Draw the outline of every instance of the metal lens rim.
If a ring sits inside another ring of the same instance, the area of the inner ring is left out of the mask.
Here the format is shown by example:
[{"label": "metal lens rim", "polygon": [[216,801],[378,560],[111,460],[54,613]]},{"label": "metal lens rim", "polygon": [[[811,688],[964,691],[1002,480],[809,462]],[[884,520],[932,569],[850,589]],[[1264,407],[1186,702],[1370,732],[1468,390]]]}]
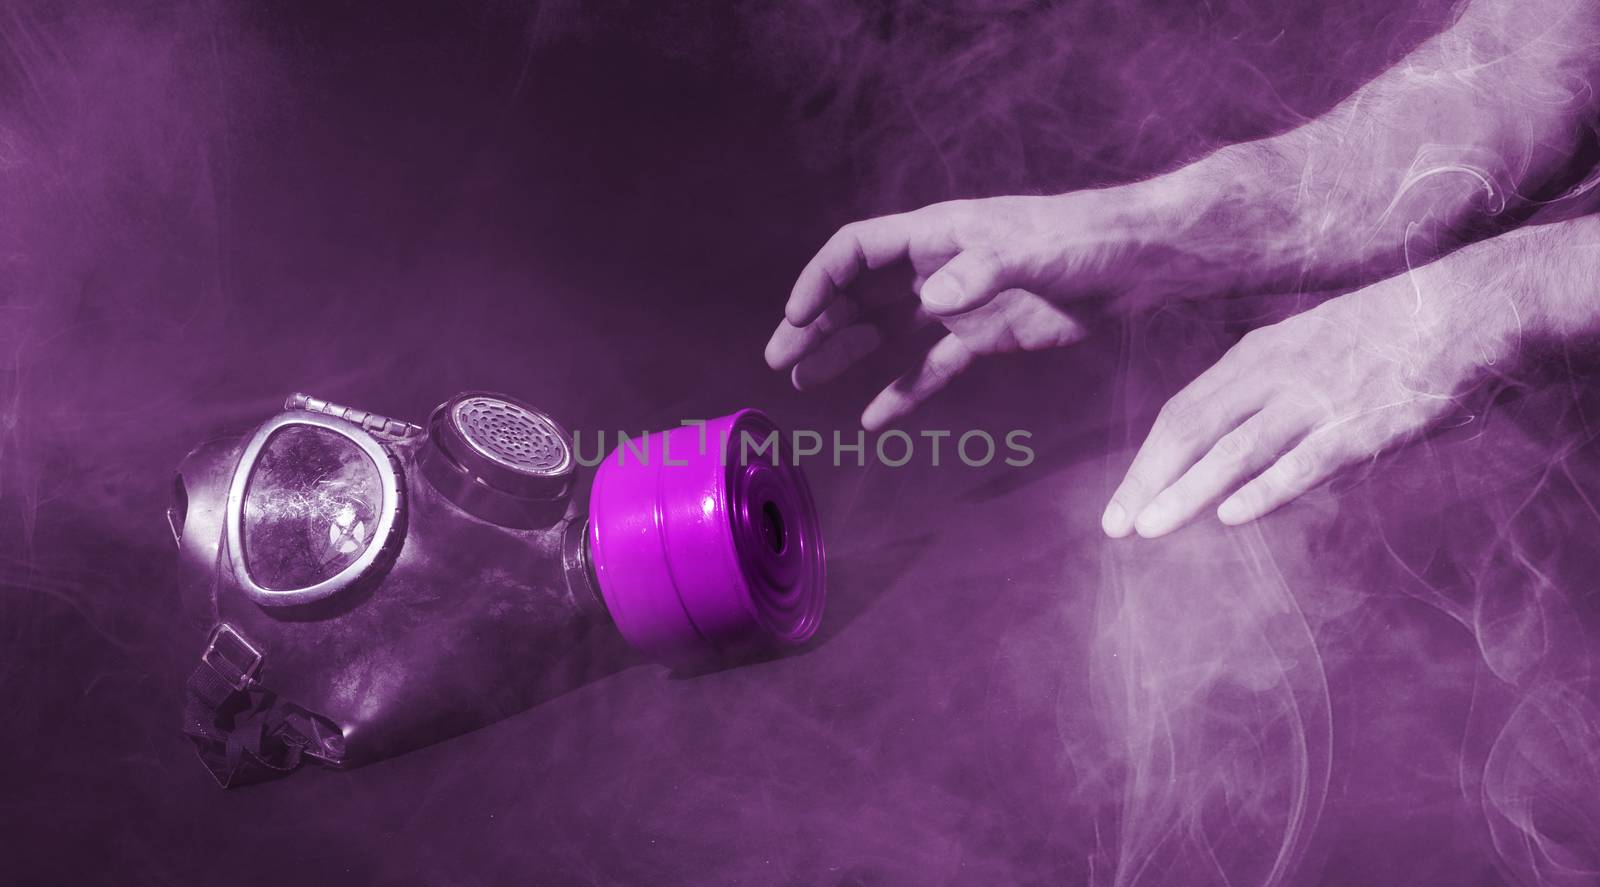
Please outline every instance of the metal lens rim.
[{"label": "metal lens rim", "polygon": [[[330,597],[353,583],[370,570],[385,549],[397,522],[400,504],[399,476],[388,454],[377,440],[365,431],[337,418],[304,411],[291,411],[277,415],[259,427],[244,448],[231,480],[226,505],[226,528],[230,559],[237,583],[247,596],[262,606],[276,607],[306,604]],[[265,444],[278,430],[295,425],[311,426],[333,432],[351,441],[369,457],[378,473],[383,500],[370,544],[358,558],[338,573],[313,585],[298,589],[269,589],[259,585],[251,575],[246,564],[242,536],[243,504],[249,479]]]}]

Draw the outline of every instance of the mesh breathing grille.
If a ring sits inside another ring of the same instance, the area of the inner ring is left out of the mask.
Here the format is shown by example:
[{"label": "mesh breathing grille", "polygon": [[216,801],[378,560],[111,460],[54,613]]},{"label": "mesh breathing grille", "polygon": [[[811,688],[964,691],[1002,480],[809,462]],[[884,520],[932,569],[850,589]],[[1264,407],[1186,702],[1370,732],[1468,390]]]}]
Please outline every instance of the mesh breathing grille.
[{"label": "mesh breathing grille", "polygon": [[480,454],[511,469],[528,474],[551,475],[563,473],[570,464],[570,451],[561,431],[546,417],[515,404],[490,397],[474,396],[461,400],[453,409],[453,421],[464,439]]}]

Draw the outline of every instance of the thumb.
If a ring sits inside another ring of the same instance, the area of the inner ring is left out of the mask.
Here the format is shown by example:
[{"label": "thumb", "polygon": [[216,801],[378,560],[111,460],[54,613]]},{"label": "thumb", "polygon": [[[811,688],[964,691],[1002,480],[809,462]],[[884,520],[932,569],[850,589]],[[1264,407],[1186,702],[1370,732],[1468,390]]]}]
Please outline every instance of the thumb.
[{"label": "thumb", "polygon": [[973,248],[959,253],[929,277],[922,286],[919,295],[925,308],[934,315],[949,315],[963,313],[981,307],[991,301],[1002,291],[1015,285],[1010,279],[1012,274],[992,248]]}]

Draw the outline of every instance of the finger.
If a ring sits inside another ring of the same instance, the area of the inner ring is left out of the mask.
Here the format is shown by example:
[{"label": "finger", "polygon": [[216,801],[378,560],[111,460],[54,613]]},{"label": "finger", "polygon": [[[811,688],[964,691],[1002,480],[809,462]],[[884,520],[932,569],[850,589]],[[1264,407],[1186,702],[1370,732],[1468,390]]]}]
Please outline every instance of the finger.
[{"label": "finger", "polygon": [[927,278],[919,290],[922,303],[932,314],[944,316],[970,311],[992,301],[999,293],[1013,285],[1011,270],[993,249],[980,247],[965,250],[957,254]]},{"label": "finger", "polygon": [[835,233],[802,270],[793,288],[785,310],[786,319],[795,327],[806,327],[865,270],[880,268],[907,257],[913,237],[928,233],[918,231],[927,218],[916,213],[902,213],[848,224]]},{"label": "finger", "polygon": [[1150,432],[1135,457],[1102,516],[1102,528],[1110,537],[1121,538],[1132,531],[1134,519],[1158,494],[1177,479],[1226,433],[1263,406],[1264,386],[1258,374],[1236,374],[1233,362],[1226,356],[1164,404]]},{"label": "finger", "polygon": [[1324,431],[1309,436],[1258,476],[1225,500],[1217,509],[1218,520],[1230,526],[1245,523],[1263,516],[1317,486],[1350,460],[1350,448],[1342,444],[1331,434]]},{"label": "finger", "polygon": [[863,427],[870,431],[877,431],[907,414],[971,365],[974,359],[973,353],[955,335],[947,335],[931,348],[918,367],[903,375],[877,395],[864,412],[862,418]]},{"label": "finger", "polygon": [[803,327],[796,327],[786,319],[780,322],[766,346],[765,358],[770,367],[780,371],[792,368],[806,355],[814,350],[836,332],[851,325],[862,312],[856,300],[846,298],[833,302],[809,324]]},{"label": "finger", "polygon": [[882,343],[882,335],[873,324],[855,324],[839,331],[828,338],[794,365],[791,375],[792,382],[797,390],[805,390],[832,380],[853,364],[877,348]]},{"label": "finger", "polygon": [[1307,423],[1295,414],[1269,408],[1257,413],[1226,434],[1195,464],[1137,515],[1134,527],[1143,538],[1155,538],[1171,532],[1189,521],[1205,506],[1268,466],[1306,430]]}]

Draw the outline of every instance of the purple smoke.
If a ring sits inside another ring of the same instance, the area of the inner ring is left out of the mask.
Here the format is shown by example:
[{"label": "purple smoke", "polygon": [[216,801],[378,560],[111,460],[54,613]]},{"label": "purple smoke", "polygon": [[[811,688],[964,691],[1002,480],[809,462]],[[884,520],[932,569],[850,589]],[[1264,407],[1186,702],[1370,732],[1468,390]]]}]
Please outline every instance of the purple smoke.
[{"label": "purple smoke", "polygon": [[851,428],[870,379],[799,397],[759,369],[761,344],[799,267],[834,227],[853,218],[954,197],[1043,192],[1133,179],[1317,115],[1448,22],[1449,2],[814,2],[731,7],[640,2],[395,5],[65,0],[0,9],[0,697],[11,700],[8,757],[0,815],[19,881],[106,880],[106,864],[155,884],[219,879],[216,859],[263,854],[238,881],[365,870],[374,878],[576,882],[1265,884],[1456,883],[1586,884],[1600,878],[1600,721],[1595,692],[1593,401],[1577,374],[1505,384],[1492,411],[1368,466],[1260,526],[1232,533],[1204,522],[1157,544],[1108,544],[1094,527],[1099,507],[1158,405],[1259,318],[1278,316],[1318,295],[1170,309],[1107,326],[1076,351],[1001,362],[955,386],[916,421],[927,427],[1034,428],[1041,461],[1028,475],[811,468],[835,567],[821,643],[805,655],[684,682],[636,668],[488,729],[370,769],[219,798],[177,737],[174,704],[195,643],[177,623],[163,510],[172,466],[192,442],[260,420],[294,389],[417,420],[453,391],[487,385],[521,393],[578,429],[654,428],[756,402],[790,427]]}]

